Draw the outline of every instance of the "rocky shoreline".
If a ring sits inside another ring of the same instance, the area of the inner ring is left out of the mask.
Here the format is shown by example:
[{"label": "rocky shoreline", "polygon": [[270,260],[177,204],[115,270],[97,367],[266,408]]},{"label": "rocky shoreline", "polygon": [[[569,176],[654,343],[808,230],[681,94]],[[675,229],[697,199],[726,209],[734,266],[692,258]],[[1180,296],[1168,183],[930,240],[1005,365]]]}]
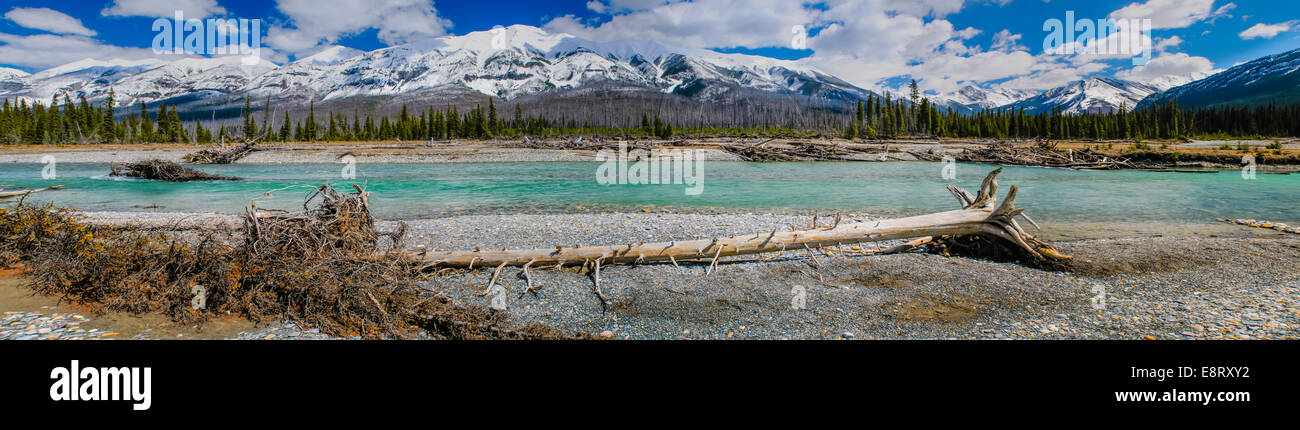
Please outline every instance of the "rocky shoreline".
[{"label": "rocky shoreline", "polygon": [[[1021,165],[1057,166],[1063,160],[1074,161],[1074,154],[1093,153],[1097,159],[1113,164],[1105,168],[1160,169],[1213,169],[1240,168],[1242,157],[1250,152],[1209,148],[1202,142],[1174,143],[1163,149],[1126,149],[1132,142],[1067,142],[1049,151],[1028,141],[1014,142],[967,140],[901,140],[763,139],[704,138],[684,140],[643,142],[611,140],[578,144],[571,141],[460,141],[417,143],[386,142],[298,143],[261,146],[237,162],[259,164],[337,163],[347,157],[360,164],[415,163],[571,162],[595,162],[597,150],[617,150],[622,144],[627,146],[631,157],[643,156],[646,147],[693,150],[703,161],[936,161],[949,157],[959,161],[1004,162]],[[211,146],[170,144],[166,145],[95,145],[47,147],[34,145],[0,148],[0,163],[41,163],[44,156],[54,155],[60,163],[122,163],[156,159],[180,161],[187,155]],[[1259,169],[1288,172],[1300,170],[1300,144],[1288,140],[1279,150],[1256,150]],[[1024,151],[1048,151],[1052,157],[1024,157]],[[988,154],[1007,151],[1017,154],[993,157]],[[1085,165],[1080,159],[1079,168],[1100,168],[1096,165]],[[1265,146],[1245,145],[1253,150]]]},{"label": "rocky shoreline", "polygon": [[[1293,339],[1300,335],[1300,239],[1293,234],[1208,221],[1204,226],[1140,237],[1098,237],[1054,242],[1058,248],[1081,262],[1074,272],[1048,272],[1016,264],[918,253],[866,256],[848,246],[826,253],[805,251],[723,260],[714,273],[706,274],[705,264],[608,266],[600,272],[605,305],[595,294],[591,277],[576,270],[533,269],[532,279],[540,288],[526,294],[517,267],[504,270],[497,282],[506,288],[498,303],[517,321],[619,339],[1042,339]],[[448,249],[550,247],[559,243],[589,245],[713,237],[809,225],[813,218],[799,214],[682,214],[645,212],[592,214],[481,214],[406,221],[410,249]],[[91,338],[104,332],[80,332],[58,324],[74,316],[30,311],[7,317],[0,338]],[[491,269],[441,275],[426,282],[424,287],[441,293],[460,305],[490,306],[493,298],[480,296],[492,273]],[[135,222],[177,228],[181,219],[209,228],[231,218],[224,215],[91,213],[91,221],[116,224]],[[223,339],[328,339],[318,331],[286,322],[237,332]],[[800,293],[807,304],[798,310],[791,301]],[[858,249],[890,246],[894,243],[864,244]],[[864,214],[849,214],[850,219],[871,219]],[[396,223],[383,222],[381,228],[395,228]],[[135,338],[159,338],[144,332]]]}]

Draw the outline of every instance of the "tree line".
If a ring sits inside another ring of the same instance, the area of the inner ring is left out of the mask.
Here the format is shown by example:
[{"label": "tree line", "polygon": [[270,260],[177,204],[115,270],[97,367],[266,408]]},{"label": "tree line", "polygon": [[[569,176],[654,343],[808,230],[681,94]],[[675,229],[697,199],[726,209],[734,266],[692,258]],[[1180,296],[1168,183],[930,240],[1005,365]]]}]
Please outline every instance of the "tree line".
[{"label": "tree line", "polygon": [[[105,100],[96,105],[81,97],[75,103],[69,96],[55,97],[47,104],[5,99],[0,107],[0,144],[136,143],[206,143],[255,140],[264,142],[483,139],[506,137],[600,134],[640,135],[667,139],[677,135],[795,134],[818,135],[821,131],[774,127],[767,124],[677,127],[656,113],[642,112],[638,127],[629,128],[574,119],[560,120],[525,113],[522,105],[515,104],[510,115],[499,114],[495,97],[462,112],[456,106],[411,110],[404,104],[397,115],[375,115],[368,113],[317,112],[313,101],[304,117],[293,118],[287,110],[277,119],[269,97],[257,113],[250,98],[243,101],[242,124],[230,125],[231,120],[205,127],[202,121],[182,122],[176,108],[160,102],[151,109],[142,103],[125,115],[116,111],[112,89]],[[1300,136],[1300,105],[1281,106],[1225,107],[1191,110],[1179,109],[1176,99],[1163,105],[1128,112],[1126,106],[1109,113],[1068,114],[1057,108],[1031,115],[1022,108],[1003,108],[963,114],[939,107],[913,88],[910,98],[871,95],[845,111],[842,136],[849,139],[909,136],[1015,139],[1166,139],[1203,136]]]}]

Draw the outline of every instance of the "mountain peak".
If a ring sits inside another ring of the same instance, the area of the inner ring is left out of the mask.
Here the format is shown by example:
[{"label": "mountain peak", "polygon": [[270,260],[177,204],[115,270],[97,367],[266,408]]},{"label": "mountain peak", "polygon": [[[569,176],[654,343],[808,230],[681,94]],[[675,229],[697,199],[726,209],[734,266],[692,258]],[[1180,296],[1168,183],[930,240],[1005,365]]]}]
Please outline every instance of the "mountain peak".
[{"label": "mountain peak", "polygon": [[1064,113],[1107,113],[1116,112],[1122,109],[1133,110],[1141,100],[1154,93],[1158,93],[1160,89],[1152,85],[1106,76],[1094,76],[1070,82],[1062,86],[1050,89],[1039,95],[1022,100],[1008,106],[1016,109],[1023,108],[1028,113],[1033,114],[1052,110],[1059,107]]},{"label": "mountain peak", "polygon": [[299,61],[308,62],[321,65],[331,65],[336,64],[359,55],[364,54],[364,51],[348,47],[337,45],[331,45],[311,55],[298,60]]},{"label": "mountain peak", "polygon": [[30,76],[30,74],[24,71],[12,68],[0,67],[0,80],[11,80],[23,78]]}]

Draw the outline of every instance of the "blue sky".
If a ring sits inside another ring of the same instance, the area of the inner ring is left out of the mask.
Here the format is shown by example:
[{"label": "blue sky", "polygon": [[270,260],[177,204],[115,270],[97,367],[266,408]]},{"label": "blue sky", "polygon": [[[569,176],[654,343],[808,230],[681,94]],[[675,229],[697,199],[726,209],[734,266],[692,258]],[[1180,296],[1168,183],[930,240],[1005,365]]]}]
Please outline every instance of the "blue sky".
[{"label": "blue sky", "polygon": [[[211,0],[68,0],[58,1],[0,0],[0,65],[32,72],[85,57],[146,57],[155,32],[149,28],[154,19],[181,7],[188,17],[258,18],[264,20],[264,44],[273,54],[266,57],[281,63],[305,56],[333,43],[367,51],[424,37],[461,34],[515,24],[531,25],[597,40],[652,39],[676,45],[797,60],[871,89],[897,89],[914,77],[932,92],[950,91],[966,84],[1041,89],[1098,73],[1139,80],[1169,75],[1207,73],[1262,56],[1300,48],[1300,1],[1226,0],[838,0],[816,1],[778,0],[591,0],[554,1],[504,0],[285,0],[263,1]],[[1044,20],[1065,18],[1066,10],[1074,10],[1076,18],[1149,17],[1155,25],[1153,44],[1158,47],[1151,64],[1139,69],[1126,58],[1065,57],[1043,53]],[[801,25],[808,29],[807,49],[792,49],[790,26]]]}]

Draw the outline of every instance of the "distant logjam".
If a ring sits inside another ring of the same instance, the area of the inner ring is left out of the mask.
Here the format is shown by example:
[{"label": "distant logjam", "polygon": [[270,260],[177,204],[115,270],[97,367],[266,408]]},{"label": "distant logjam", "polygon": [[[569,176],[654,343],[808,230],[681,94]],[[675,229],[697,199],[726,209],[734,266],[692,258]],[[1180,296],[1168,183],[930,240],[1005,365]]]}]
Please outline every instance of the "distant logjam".
[{"label": "distant logjam", "polygon": [[[1038,144],[1017,146],[1009,142],[1000,141],[987,145],[966,148],[953,157],[956,161],[1010,165],[1022,165],[1082,169],[1132,169],[1151,166],[1140,165],[1129,160],[1113,158],[1092,149],[1072,150],[1064,152],[1057,150],[1054,143],[1041,139]],[[939,156],[921,157],[937,161]]]},{"label": "distant logjam", "polygon": [[206,180],[229,180],[234,181],[241,180],[241,178],[230,176],[215,175],[193,169],[171,161],[155,159],[142,161],[124,163],[120,165],[116,164],[111,164],[112,176],[122,176],[146,179],[162,180],[172,182],[180,182]]},{"label": "distant logjam", "polygon": [[603,246],[559,245],[550,249],[444,252],[426,252],[421,255],[433,267],[463,267],[542,266],[633,264],[708,259],[715,263],[722,257],[832,247],[849,244],[926,237],[946,238],[975,237],[985,240],[996,238],[1004,248],[1014,249],[1033,265],[1041,267],[1061,267],[1070,259],[1027,233],[1014,219],[1023,216],[1023,209],[1015,208],[1016,187],[1012,186],[1001,204],[996,204],[997,175],[1001,172],[1000,168],[989,173],[977,194],[973,195],[957,187],[948,187],[962,204],[963,209],[904,218],[854,223],[837,223],[831,227],[806,230],[763,232],[724,238]]},{"label": "distant logjam", "polygon": [[255,151],[255,141],[251,141],[242,145],[234,147],[217,149],[206,149],[188,154],[182,158],[182,161],[192,164],[231,164],[236,162]]}]

